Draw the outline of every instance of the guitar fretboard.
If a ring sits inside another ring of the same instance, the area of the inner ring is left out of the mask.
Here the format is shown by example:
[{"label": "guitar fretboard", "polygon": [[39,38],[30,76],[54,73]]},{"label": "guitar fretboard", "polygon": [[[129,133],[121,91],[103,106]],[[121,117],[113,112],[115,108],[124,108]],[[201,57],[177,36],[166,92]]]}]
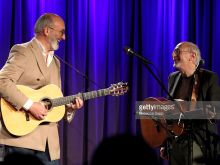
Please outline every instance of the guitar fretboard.
[{"label": "guitar fretboard", "polygon": [[51,100],[52,104],[52,107],[55,107],[68,104],[72,102],[76,97],[80,97],[83,100],[87,100],[99,97],[105,96],[110,94],[110,90],[108,88],[106,89],[102,89],[95,91],[88,92],[84,93],[77,93],[79,94],[64,97],[56,98]]}]

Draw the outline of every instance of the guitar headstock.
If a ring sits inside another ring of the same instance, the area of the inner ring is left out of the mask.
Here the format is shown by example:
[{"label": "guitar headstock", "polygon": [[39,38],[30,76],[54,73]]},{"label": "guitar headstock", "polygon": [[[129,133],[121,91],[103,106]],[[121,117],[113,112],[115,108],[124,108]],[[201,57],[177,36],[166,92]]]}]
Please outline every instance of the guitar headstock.
[{"label": "guitar headstock", "polygon": [[121,82],[120,82],[116,84],[111,84],[110,88],[109,86],[110,95],[115,96],[117,96],[125,94],[128,90],[128,83],[126,82],[127,83]]}]

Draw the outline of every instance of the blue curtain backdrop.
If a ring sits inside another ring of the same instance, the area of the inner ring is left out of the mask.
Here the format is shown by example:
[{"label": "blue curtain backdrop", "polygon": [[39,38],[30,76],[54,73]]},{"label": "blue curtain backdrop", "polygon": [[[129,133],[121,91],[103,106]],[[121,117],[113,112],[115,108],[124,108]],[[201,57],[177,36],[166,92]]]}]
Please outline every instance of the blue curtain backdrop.
[{"label": "blue curtain backdrop", "polygon": [[65,95],[75,94],[79,92],[84,92],[109,87],[110,84],[122,81],[129,83],[129,92],[124,95],[117,97],[108,96],[86,101],[85,106],[82,110],[78,111],[71,125],[61,121],[59,126],[60,132],[62,150],[61,159],[61,164],[65,165],[80,164],[86,164],[90,162],[93,151],[101,141],[105,138],[115,134],[128,133],[136,134],[140,133],[139,121],[135,117],[135,102],[143,100],[148,97],[153,96],[157,97],[166,95],[150,73],[137,58],[128,56],[123,52],[123,48],[127,45],[153,63],[159,72],[158,76],[166,86],[169,73],[173,71],[171,55],[173,49],[176,44],[182,41],[191,41],[197,44],[201,48],[202,55],[205,60],[205,68],[210,69],[216,72],[220,75],[219,59],[220,21],[220,1],[216,0],[15,0],[0,0],[0,67],[2,67],[7,59],[10,48],[15,44],[29,41],[34,35],[33,30],[36,19],[42,14],[46,12],[58,13],[66,22],[66,41],[62,43],[60,48],[56,53],[61,57],[98,84],[98,86],[84,78],[75,71],[66,65],[62,64],[63,91]]}]

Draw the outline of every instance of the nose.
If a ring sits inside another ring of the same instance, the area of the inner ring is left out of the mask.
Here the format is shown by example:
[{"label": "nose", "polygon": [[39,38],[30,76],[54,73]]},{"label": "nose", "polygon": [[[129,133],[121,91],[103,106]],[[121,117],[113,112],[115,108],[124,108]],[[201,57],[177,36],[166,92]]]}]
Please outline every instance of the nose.
[{"label": "nose", "polygon": [[177,58],[177,55],[174,51],[172,54],[172,55],[173,60],[176,56]]},{"label": "nose", "polygon": [[65,32],[62,36],[62,40],[65,40],[66,39]]}]

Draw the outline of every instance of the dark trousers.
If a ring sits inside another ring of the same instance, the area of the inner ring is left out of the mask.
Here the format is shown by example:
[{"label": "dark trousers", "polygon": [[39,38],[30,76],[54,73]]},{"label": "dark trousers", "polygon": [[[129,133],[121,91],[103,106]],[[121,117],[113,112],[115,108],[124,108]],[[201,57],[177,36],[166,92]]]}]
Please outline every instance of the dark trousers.
[{"label": "dark trousers", "polygon": [[205,163],[200,162],[199,159],[204,157],[203,153],[199,145],[192,139],[189,136],[181,139],[178,139],[178,138],[173,141],[170,147],[170,165],[205,165]]},{"label": "dark trousers", "polygon": [[10,146],[4,146],[5,148],[5,153],[4,162],[5,164],[9,164],[14,163],[18,164],[22,163],[21,164],[46,165],[59,165],[59,160],[55,160],[51,161],[50,159],[48,147],[47,145],[46,148],[45,152],[29,149],[16,147]]},{"label": "dark trousers", "polygon": [[220,156],[220,138],[217,133],[217,130],[216,121],[212,120],[206,120],[200,119],[202,120],[183,120],[184,126],[184,130],[183,134],[176,138],[170,140],[169,143],[170,144],[168,148],[169,149],[169,153],[170,165],[195,165],[199,164],[199,165],[203,164],[210,165],[219,165],[220,163],[219,154]]}]

